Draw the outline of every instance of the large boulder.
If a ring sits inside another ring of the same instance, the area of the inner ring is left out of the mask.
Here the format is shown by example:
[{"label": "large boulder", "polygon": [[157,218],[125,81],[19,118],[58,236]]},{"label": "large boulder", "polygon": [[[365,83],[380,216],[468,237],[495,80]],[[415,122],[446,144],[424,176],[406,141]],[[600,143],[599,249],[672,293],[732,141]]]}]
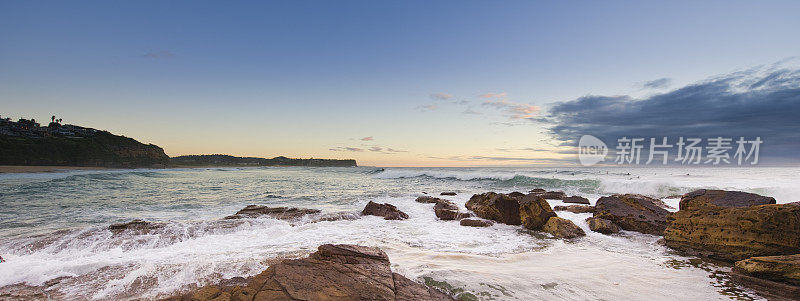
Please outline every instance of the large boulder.
[{"label": "large boulder", "polygon": [[573,238],[584,236],[586,235],[584,231],[570,220],[558,217],[551,217],[545,224],[542,228],[542,231],[552,234],[556,238],[564,238],[568,239]]},{"label": "large boulder", "polygon": [[362,215],[369,215],[380,216],[387,220],[396,220],[407,219],[408,215],[398,209],[393,205],[387,203],[381,204],[370,201],[365,207],[362,211]]},{"label": "large boulder", "polygon": [[540,230],[550,217],[557,216],[549,205],[546,200],[533,194],[526,195],[521,197],[489,192],[487,193],[474,195],[466,204],[467,209],[472,210],[479,217],[492,220],[511,225],[522,225],[527,228],[533,230]]},{"label": "large boulder", "polygon": [[587,198],[579,196],[569,196],[571,197],[567,197],[563,198],[563,202],[566,203],[571,203],[588,205],[591,203],[590,202]]},{"label": "large boulder", "polygon": [[564,206],[558,205],[553,207],[554,212],[555,211],[566,211],[574,213],[593,213],[595,210],[595,208],[591,206],[581,205],[572,205]]},{"label": "large boulder", "polygon": [[259,205],[249,205],[232,215],[224,218],[226,219],[254,218],[266,215],[277,219],[286,220],[298,219],[307,215],[320,213],[322,211],[315,209],[298,208],[280,207],[270,207]]},{"label": "large boulder", "polygon": [[595,212],[593,217],[609,220],[620,227],[625,230],[656,235],[661,235],[667,226],[667,217],[670,212],[657,205],[661,201],[637,194],[616,194],[614,195],[600,198],[595,205]]},{"label": "large boulder", "polygon": [[742,208],[757,205],[772,204],[776,204],[775,198],[763,196],[756,194],[738,191],[709,190],[701,189],[683,195],[679,203],[679,209],[684,210],[699,206],[710,204],[717,206],[731,208]]},{"label": "large boulder", "polygon": [[[671,215],[670,225],[664,233],[665,242],[668,247],[694,255],[703,256],[728,261],[736,261],[758,256],[788,255],[800,253],[800,206],[784,204],[769,204],[740,207],[750,203],[771,202],[770,198],[750,194],[713,191],[703,193],[689,193],[681,199],[681,210]],[[725,197],[733,197],[727,201]]]},{"label": "large boulder", "polygon": [[586,221],[591,231],[600,233],[605,234],[611,234],[619,232],[620,228],[612,222],[608,220],[594,217],[586,218]]},{"label": "large boulder", "polygon": [[317,252],[311,254],[308,258],[287,260],[272,265],[260,274],[252,278],[245,287],[236,286],[225,292],[217,288],[201,288],[192,298],[199,301],[224,300],[453,300],[453,298],[437,290],[416,282],[391,271],[389,258],[381,249],[354,245],[333,245],[327,244],[319,247]]}]

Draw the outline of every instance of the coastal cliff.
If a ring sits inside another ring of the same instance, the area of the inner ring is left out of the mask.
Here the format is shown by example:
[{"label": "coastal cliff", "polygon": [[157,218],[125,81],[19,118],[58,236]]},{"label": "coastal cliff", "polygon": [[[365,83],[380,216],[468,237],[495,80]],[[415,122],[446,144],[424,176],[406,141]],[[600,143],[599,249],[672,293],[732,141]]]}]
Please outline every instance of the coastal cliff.
[{"label": "coastal cliff", "polygon": [[122,136],[115,135],[105,131],[98,131],[82,137],[68,136],[32,137],[0,135],[0,165],[59,166],[99,167],[120,168],[155,167],[165,167],[169,165],[169,158],[161,147],[151,144],[144,144],[134,139]]}]

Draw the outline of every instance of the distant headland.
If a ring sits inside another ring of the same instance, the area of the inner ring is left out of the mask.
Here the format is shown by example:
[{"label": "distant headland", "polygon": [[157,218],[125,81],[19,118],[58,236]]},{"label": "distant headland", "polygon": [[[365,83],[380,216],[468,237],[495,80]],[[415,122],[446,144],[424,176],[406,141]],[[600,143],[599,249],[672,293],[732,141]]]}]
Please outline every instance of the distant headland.
[{"label": "distant headland", "polygon": [[161,147],[153,144],[144,144],[134,139],[117,135],[101,130],[69,124],[62,124],[62,120],[52,116],[51,121],[47,126],[43,126],[34,119],[20,119],[16,121],[0,116],[0,165],[23,166],[56,166],[75,167],[138,168],[194,167],[205,166],[323,166],[346,167],[357,166],[356,161],[351,159],[342,160],[330,159],[294,159],[281,156],[273,158],[237,157],[226,155],[199,155],[181,156],[170,158]]}]

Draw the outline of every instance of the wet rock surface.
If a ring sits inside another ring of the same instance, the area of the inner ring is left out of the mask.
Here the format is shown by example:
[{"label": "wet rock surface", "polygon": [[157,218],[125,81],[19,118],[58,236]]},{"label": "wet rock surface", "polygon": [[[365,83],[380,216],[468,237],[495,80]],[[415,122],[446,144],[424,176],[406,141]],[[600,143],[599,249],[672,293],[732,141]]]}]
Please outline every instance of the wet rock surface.
[{"label": "wet rock surface", "polygon": [[740,207],[749,204],[771,203],[773,199],[751,194],[716,191],[700,191],[684,195],[681,201],[681,210],[670,215],[670,225],[664,233],[665,244],[673,249],[695,255],[731,262],[758,256],[789,255],[800,253],[800,206],[784,204],[765,204]]},{"label": "wet rock surface", "polygon": [[387,220],[396,220],[407,219],[408,215],[398,209],[393,205],[387,203],[381,204],[370,201],[365,207],[362,211],[362,215],[369,215],[380,216]]},{"label": "wet rock surface", "polygon": [[280,207],[270,207],[259,205],[249,205],[232,215],[224,218],[226,219],[254,218],[266,215],[277,219],[286,220],[298,219],[310,214],[317,214],[322,211],[315,209]]},{"label": "wet rock surface", "polygon": [[460,221],[460,225],[462,226],[477,227],[488,227],[494,224],[493,223],[493,222],[488,220],[478,219],[469,218],[465,218]]},{"label": "wet rock surface", "polygon": [[579,196],[569,196],[571,197],[567,197],[563,198],[563,202],[566,203],[571,203],[588,205],[591,203],[590,202],[587,198]]},{"label": "wet rock surface", "polygon": [[562,191],[547,191],[543,189],[539,188],[530,191],[530,193],[541,197],[545,199],[563,200],[563,199],[567,198],[567,195]]},{"label": "wet rock surface", "polygon": [[551,217],[542,228],[542,231],[552,234],[556,238],[563,238],[567,239],[580,237],[586,235],[584,231],[570,220],[558,217]]},{"label": "wet rock surface", "polygon": [[641,195],[633,194],[617,194],[600,198],[595,205],[595,212],[593,217],[609,220],[624,230],[656,235],[662,235],[668,224],[667,217],[670,213],[659,205],[661,201]]},{"label": "wet rock surface", "polygon": [[701,189],[686,194],[682,196],[679,205],[680,210],[690,209],[694,207],[702,207],[710,204],[721,207],[732,208],[742,208],[756,205],[777,204],[774,198],[746,192],[736,191],[711,190]]},{"label": "wet rock surface", "polygon": [[755,257],[735,262],[735,271],[751,276],[774,281],[782,282],[800,287],[800,254],[792,255]]},{"label": "wet rock surface", "polygon": [[533,230],[540,230],[550,217],[557,216],[545,199],[533,194],[529,194],[521,197],[507,194],[500,194],[492,192],[486,193],[473,195],[466,205],[467,209],[472,210],[479,217],[511,225],[523,225],[525,228]]},{"label": "wet rock surface", "polygon": [[593,213],[595,212],[595,208],[591,206],[581,205],[568,205],[566,206],[558,205],[553,207],[554,212],[555,211],[566,211],[574,213]]},{"label": "wet rock surface", "polygon": [[145,234],[155,230],[164,228],[167,224],[161,223],[147,222],[147,221],[137,219],[126,223],[111,224],[108,228],[112,233],[117,234],[122,232],[127,231],[135,232],[141,234]]},{"label": "wet rock surface", "polygon": [[600,233],[605,234],[611,234],[619,232],[621,229],[611,221],[600,218],[592,217],[586,219],[586,223],[587,222],[591,231]]},{"label": "wet rock surface", "polygon": [[[328,244],[319,246],[318,251],[303,259],[286,260],[270,266],[267,270],[252,278],[246,286],[238,286],[228,289],[221,289],[215,286],[206,286],[195,292],[188,300],[208,301],[215,300],[392,300],[453,300],[453,298],[437,290],[416,282],[391,271],[389,258],[384,252],[377,248],[352,245],[332,245]],[[179,296],[167,300],[187,300],[187,296]]]}]

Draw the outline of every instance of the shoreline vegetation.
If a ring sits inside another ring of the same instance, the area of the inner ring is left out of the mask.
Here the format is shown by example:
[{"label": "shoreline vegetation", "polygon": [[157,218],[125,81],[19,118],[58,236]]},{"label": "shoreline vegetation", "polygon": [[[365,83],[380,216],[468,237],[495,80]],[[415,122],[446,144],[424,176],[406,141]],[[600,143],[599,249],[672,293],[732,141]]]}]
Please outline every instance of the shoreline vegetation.
[{"label": "shoreline vegetation", "polygon": [[186,167],[298,166],[329,167],[354,167],[358,164],[352,159],[298,159],[281,156],[273,158],[239,157],[218,154],[208,155],[192,155],[169,157],[160,146],[152,144],[144,144],[132,138],[116,135],[106,131],[69,124],[62,124],[62,120],[52,116],[51,121],[47,126],[42,126],[34,119],[20,119],[16,122],[8,118],[0,119],[0,173],[41,172],[50,172],[62,170],[116,168],[161,168]]}]

